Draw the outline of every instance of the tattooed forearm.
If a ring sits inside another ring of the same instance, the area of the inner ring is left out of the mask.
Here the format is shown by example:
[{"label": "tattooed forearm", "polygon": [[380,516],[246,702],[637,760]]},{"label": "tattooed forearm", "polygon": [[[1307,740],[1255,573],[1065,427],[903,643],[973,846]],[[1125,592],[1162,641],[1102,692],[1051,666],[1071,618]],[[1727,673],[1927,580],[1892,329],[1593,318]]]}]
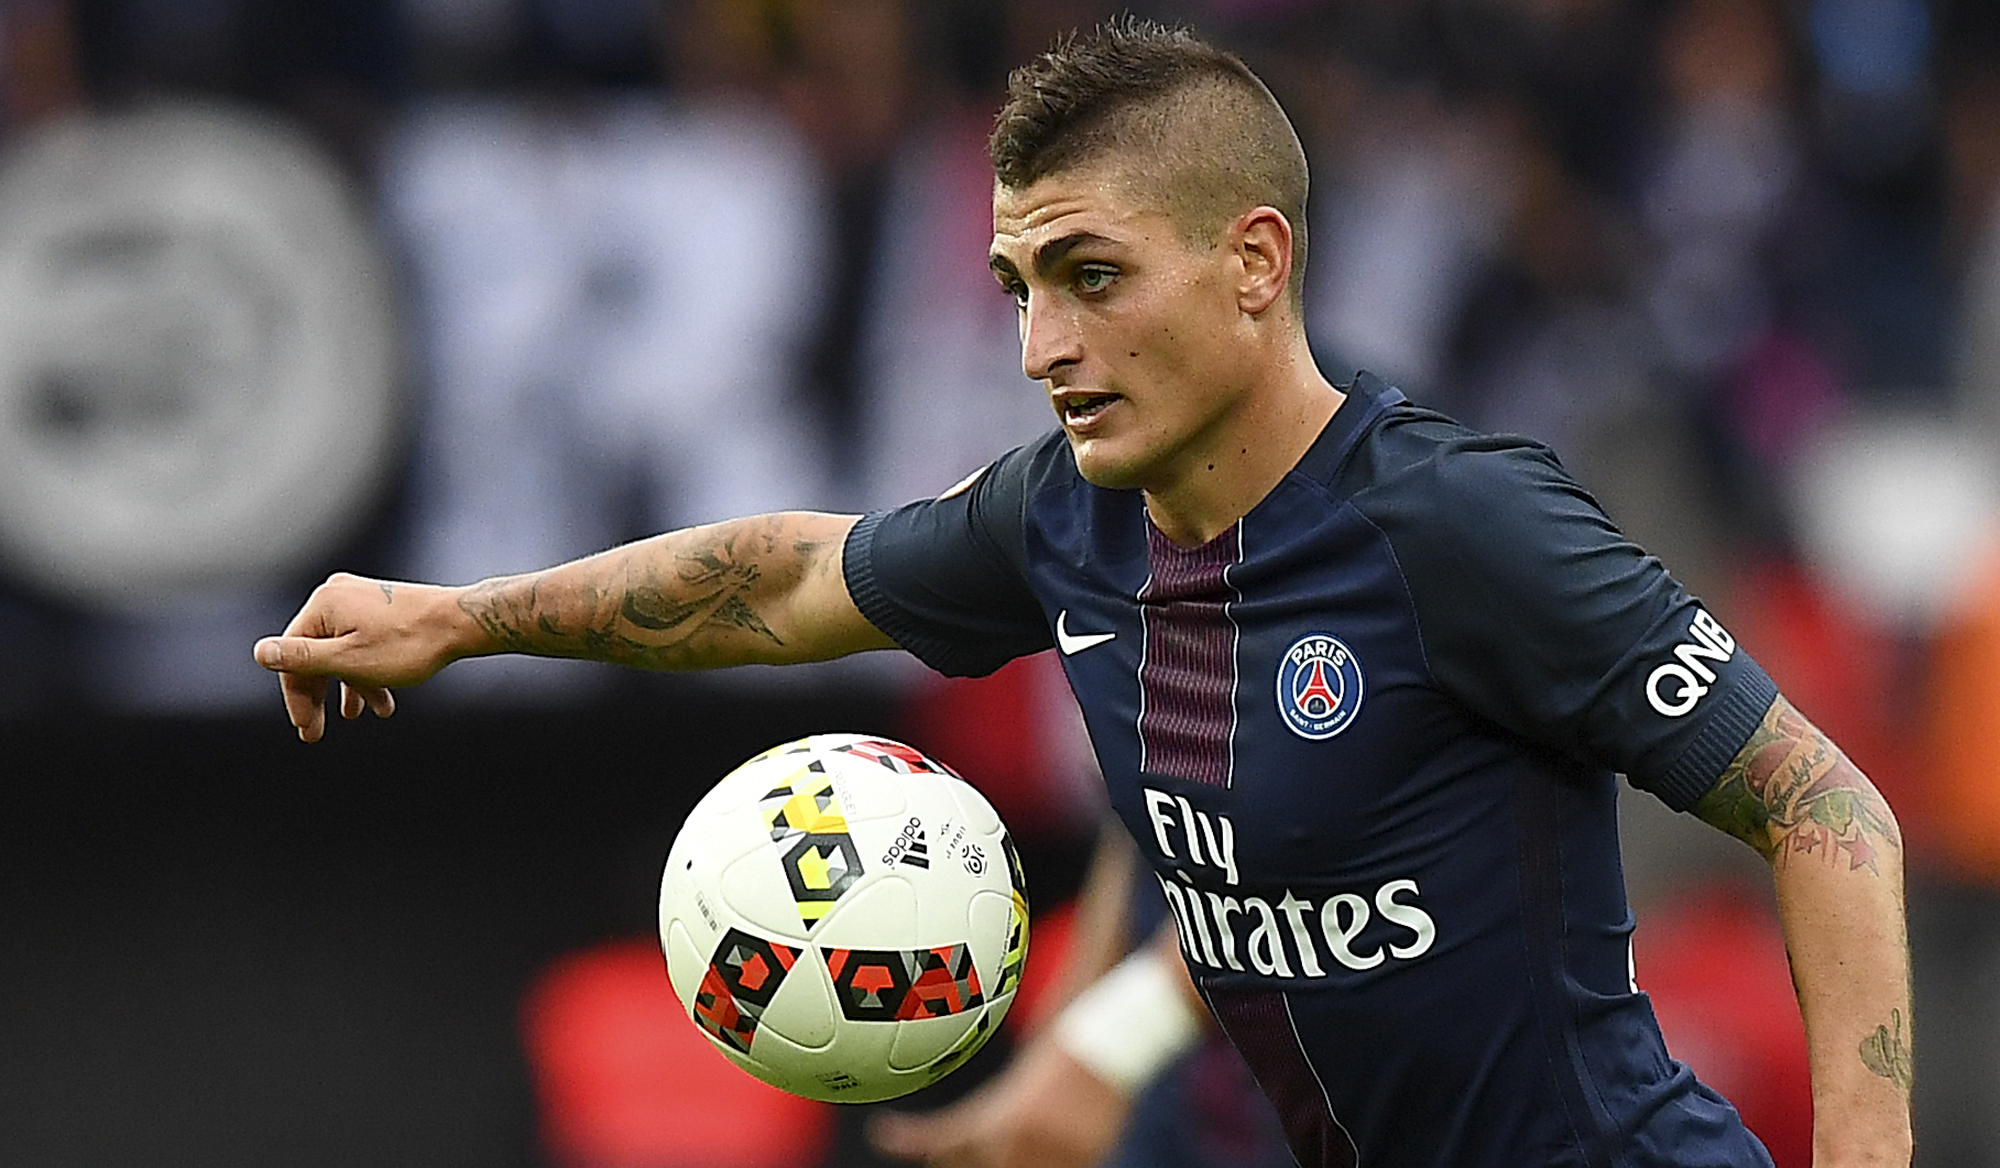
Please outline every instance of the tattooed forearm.
[{"label": "tattooed forearm", "polygon": [[676,570],[680,579],[687,586],[696,587],[719,583],[723,584],[748,585],[756,580],[759,571],[756,563],[737,560],[736,539],[730,538],[713,546],[691,549],[680,555]]},{"label": "tattooed forearm", "polygon": [[1815,1139],[1821,1146],[1867,1151],[1867,1163],[1908,1165],[1911,1056],[1908,954],[1902,902],[1902,839],[1894,816],[1867,776],[1782,697],[1778,699],[1695,811],[1702,819],[1750,843],[1769,859],[1812,1070]]},{"label": "tattooed forearm", "polygon": [[527,631],[529,620],[552,642],[555,630],[548,628],[549,617],[534,615],[536,587],[531,583],[525,584],[525,596],[517,596],[507,580],[494,580],[472,586],[459,597],[459,606],[500,648],[510,652],[533,653],[540,651],[541,640]]},{"label": "tattooed forearm", "polygon": [[1695,810],[1698,817],[1746,841],[1775,863],[1806,859],[1851,870],[1864,867],[1880,873],[1879,857],[1884,846],[1901,851],[1900,831],[1877,790],[1828,739],[1781,697]]},{"label": "tattooed forearm", "polygon": [[624,618],[637,627],[658,632],[670,631],[693,622],[741,628],[757,633],[776,645],[784,643],[735,590],[717,590],[692,599],[674,601],[651,588],[638,588],[626,596],[622,611]]},{"label": "tattooed forearm", "polygon": [[1879,1026],[1861,1042],[1859,1052],[1863,1063],[1871,1072],[1889,1081],[1907,1093],[1912,1089],[1914,1070],[1913,1058],[1905,1027],[1904,1015],[1900,1009],[1892,1009],[1889,1024]]},{"label": "tattooed forearm", "polygon": [[784,643],[741,597],[730,597],[717,611],[711,622],[745,629],[763,637],[775,644]]},{"label": "tattooed forearm", "polygon": [[620,611],[625,620],[640,628],[658,632],[675,629],[691,619],[712,612],[725,595],[722,589],[687,598],[674,598],[653,587],[639,585],[625,595]]},{"label": "tattooed forearm", "polygon": [[777,530],[759,530],[759,522],[778,529],[783,520],[770,517],[673,533],[534,575],[491,580],[466,590],[459,604],[500,650],[546,655],[580,657],[657,669],[689,668],[757,658],[742,642],[727,640],[747,633],[770,647],[786,643],[759,610],[774,592],[799,579],[819,542],[782,540]]}]

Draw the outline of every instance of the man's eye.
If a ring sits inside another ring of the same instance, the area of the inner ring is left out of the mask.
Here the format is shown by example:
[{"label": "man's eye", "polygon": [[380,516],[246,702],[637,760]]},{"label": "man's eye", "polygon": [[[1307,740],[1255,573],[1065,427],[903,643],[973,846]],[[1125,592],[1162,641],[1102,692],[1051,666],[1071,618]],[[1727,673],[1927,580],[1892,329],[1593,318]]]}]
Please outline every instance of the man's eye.
[{"label": "man's eye", "polygon": [[1011,298],[1018,309],[1026,310],[1028,300],[1028,290],[1024,284],[1010,282],[1003,285],[1003,291]]},{"label": "man's eye", "polygon": [[1116,269],[1103,265],[1086,265],[1078,269],[1075,282],[1077,287],[1084,292],[1098,292],[1109,286],[1117,276]]}]

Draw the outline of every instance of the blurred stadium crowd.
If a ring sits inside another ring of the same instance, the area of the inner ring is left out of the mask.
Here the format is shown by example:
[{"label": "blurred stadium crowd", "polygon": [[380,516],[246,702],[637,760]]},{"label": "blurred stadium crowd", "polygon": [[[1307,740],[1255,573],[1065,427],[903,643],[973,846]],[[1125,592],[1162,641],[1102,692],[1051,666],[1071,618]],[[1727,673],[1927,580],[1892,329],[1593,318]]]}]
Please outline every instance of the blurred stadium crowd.
[{"label": "blurred stadium crowd", "polygon": [[[656,529],[775,507],[867,508],[935,492],[1050,421],[1019,368],[1011,309],[982,263],[990,228],[984,135],[1008,67],[1109,9],[1075,0],[10,0],[0,10],[0,731],[59,710],[203,716],[279,711],[247,648],[334,567],[450,582],[540,566]],[[2000,7],[1987,0],[1181,0],[1129,8],[1189,23],[1246,56],[1294,116],[1313,164],[1307,309],[1321,365],[1337,382],[1366,367],[1467,422],[1545,439],[1634,538],[1663,557],[1886,792],[1909,830],[1919,987],[1920,1164],[2000,1164],[2000,469]],[[636,682],[564,663],[486,662],[441,677],[436,704],[523,709],[574,705]],[[1672,915],[1741,866],[1647,819],[1629,841],[1635,899],[1701,936],[1702,920]],[[1045,716],[1042,696],[965,698],[894,666],[862,662],[749,685],[860,685],[932,705],[942,723]]]}]

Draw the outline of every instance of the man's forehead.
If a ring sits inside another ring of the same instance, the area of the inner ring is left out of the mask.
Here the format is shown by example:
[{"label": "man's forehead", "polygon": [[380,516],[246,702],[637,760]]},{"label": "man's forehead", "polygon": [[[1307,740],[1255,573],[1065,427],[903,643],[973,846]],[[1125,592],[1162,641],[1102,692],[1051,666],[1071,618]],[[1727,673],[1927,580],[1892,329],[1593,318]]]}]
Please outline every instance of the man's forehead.
[{"label": "man's forehead", "polygon": [[1171,222],[1171,216],[1140,192],[1129,170],[1106,167],[1093,167],[1068,170],[1044,177],[1022,189],[995,182],[993,196],[994,256],[1033,247],[1041,240],[1082,231],[1112,239],[1146,232],[1152,226]]}]

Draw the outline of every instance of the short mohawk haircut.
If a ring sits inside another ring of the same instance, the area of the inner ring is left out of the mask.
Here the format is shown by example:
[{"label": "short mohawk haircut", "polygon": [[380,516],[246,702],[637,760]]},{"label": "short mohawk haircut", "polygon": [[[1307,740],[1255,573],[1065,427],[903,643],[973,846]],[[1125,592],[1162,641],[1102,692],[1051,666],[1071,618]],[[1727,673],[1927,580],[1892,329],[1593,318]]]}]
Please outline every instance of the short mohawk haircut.
[{"label": "short mohawk haircut", "polygon": [[1006,188],[1020,190],[1045,177],[1113,156],[1161,198],[1164,206],[1189,234],[1209,232],[1250,207],[1270,204],[1293,225],[1295,272],[1303,272],[1307,178],[1305,157],[1293,127],[1264,83],[1234,54],[1204,42],[1187,29],[1126,16],[1082,33],[1064,34],[1051,49],[1013,72],[988,144],[995,177]]}]

